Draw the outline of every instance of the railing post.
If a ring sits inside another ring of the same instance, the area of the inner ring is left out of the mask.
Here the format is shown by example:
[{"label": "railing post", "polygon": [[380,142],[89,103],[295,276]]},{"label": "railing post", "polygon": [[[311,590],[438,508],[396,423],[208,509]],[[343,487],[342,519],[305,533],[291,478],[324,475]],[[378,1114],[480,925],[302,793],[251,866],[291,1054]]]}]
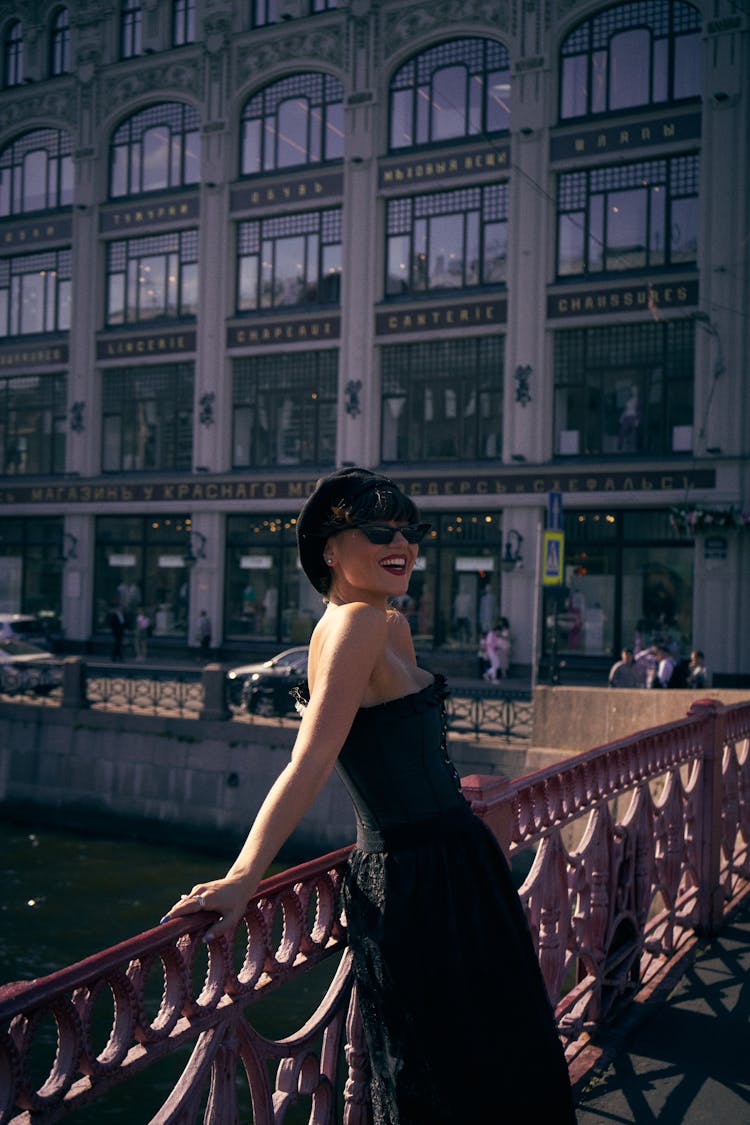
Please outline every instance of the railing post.
[{"label": "railing post", "polygon": [[231,715],[227,702],[227,697],[225,681],[225,673],[223,665],[218,663],[212,663],[204,666],[202,673],[203,705],[199,715],[200,719],[210,721],[221,721],[229,719]]},{"label": "railing post", "polygon": [[694,701],[688,712],[689,717],[704,719],[702,786],[699,799],[700,805],[699,884],[698,893],[698,916],[696,928],[701,934],[712,935],[718,931],[723,920],[724,908],[724,889],[721,882],[722,799],[723,762],[726,724],[725,706],[719,701],[712,699]]},{"label": "railing post", "polygon": [[508,855],[512,837],[512,809],[510,803],[501,799],[511,780],[505,775],[468,775],[462,779],[462,791],[465,797],[470,803],[475,814],[483,820],[494,834],[504,853]]},{"label": "railing post", "polygon": [[61,706],[77,710],[88,708],[89,704],[87,697],[87,664],[78,656],[68,656],[63,661],[62,695]]}]

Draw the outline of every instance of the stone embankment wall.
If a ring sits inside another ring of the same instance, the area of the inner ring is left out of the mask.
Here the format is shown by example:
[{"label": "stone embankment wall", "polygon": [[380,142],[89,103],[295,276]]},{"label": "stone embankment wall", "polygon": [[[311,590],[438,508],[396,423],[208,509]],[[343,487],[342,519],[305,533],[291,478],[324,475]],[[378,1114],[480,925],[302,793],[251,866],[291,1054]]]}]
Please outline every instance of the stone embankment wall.
[{"label": "stone embankment wall", "polygon": [[[291,725],[163,718],[108,712],[16,704],[0,704],[0,808],[17,815],[36,815],[46,821],[99,832],[133,831],[142,836],[234,848],[243,838],[268,789],[288,761],[296,727]],[[330,851],[354,839],[353,815],[341,783],[334,776],[291,838],[287,853],[294,858]]]},{"label": "stone embankment wall", "polygon": [[[0,812],[95,832],[124,833],[233,850],[243,839],[267,791],[287,763],[298,727],[297,722],[181,719],[18,703],[0,703]],[[295,832],[284,852],[291,859],[310,858],[353,842],[355,835],[354,815],[342,782],[334,774]],[[451,749],[461,774],[516,774],[524,772],[525,743],[519,749],[486,748],[468,739],[457,739]]]},{"label": "stone embankment wall", "polygon": [[539,686],[534,692],[532,736],[527,765],[530,769],[547,763],[557,755],[563,757],[620,739],[634,733],[685,717],[692,703],[698,699],[713,698],[727,705],[749,701],[749,690],[716,690],[711,688],[695,690],[661,690]]}]

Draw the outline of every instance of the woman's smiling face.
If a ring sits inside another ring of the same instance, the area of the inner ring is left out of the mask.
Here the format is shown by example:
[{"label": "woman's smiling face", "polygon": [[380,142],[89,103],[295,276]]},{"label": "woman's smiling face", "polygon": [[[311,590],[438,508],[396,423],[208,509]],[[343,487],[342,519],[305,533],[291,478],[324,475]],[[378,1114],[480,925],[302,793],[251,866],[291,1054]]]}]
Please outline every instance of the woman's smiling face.
[{"label": "woman's smiling face", "polygon": [[390,544],[373,544],[359,528],[348,529],[330,537],[325,545],[324,556],[330,568],[332,580],[329,598],[332,602],[357,600],[380,604],[406,592],[418,552],[418,544],[409,543],[397,530],[406,525],[405,521],[384,521],[379,525],[393,528],[397,532]]}]

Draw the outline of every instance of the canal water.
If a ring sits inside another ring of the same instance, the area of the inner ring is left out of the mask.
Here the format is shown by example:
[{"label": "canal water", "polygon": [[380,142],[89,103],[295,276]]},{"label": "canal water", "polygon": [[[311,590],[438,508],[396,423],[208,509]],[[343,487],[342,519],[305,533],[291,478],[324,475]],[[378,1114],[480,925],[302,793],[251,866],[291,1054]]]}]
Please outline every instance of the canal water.
[{"label": "canal water", "polygon": [[[41,977],[154,926],[176,898],[198,881],[222,874],[232,858],[193,849],[126,839],[111,839],[8,822],[0,824],[0,983]],[[64,1119],[79,1125],[145,1125],[167,1098],[190,1054],[185,1050],[178,1056],[163,1061]],[[251,1024],[264,1035],[279,1037],[297,1030],[317,1007],[336,968],[338,957],[332,957],[299,981],[287,985],[248,1009]],[[308,1120],[310,1103],[303,1104],[285,1118],[286,1125],[297,1125]],[[244,1109],[241,1122],[252,1122],[246,1083],[240,1080]]]}]

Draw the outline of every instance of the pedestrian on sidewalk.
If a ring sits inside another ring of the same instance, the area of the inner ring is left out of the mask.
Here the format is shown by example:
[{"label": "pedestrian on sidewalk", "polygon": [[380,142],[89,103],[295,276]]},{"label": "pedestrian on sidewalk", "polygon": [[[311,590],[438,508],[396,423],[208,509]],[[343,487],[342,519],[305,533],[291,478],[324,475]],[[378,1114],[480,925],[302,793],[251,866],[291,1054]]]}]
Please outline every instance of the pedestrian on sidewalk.
[{"label": "pedestrian on sidewalk", "polygon": [[202,657],[207,660],[210,654],[211,640],[211,623],[205,608],[200,613],[198,625],[199,642]]},{"label": "pedestrian on sidewalk", "polygon": [[140,607],[137,613],[135,623],[135,660],[141,661],[146,660],[148,639],[150,627],[150,619],[146,614],[144,609]]}]

